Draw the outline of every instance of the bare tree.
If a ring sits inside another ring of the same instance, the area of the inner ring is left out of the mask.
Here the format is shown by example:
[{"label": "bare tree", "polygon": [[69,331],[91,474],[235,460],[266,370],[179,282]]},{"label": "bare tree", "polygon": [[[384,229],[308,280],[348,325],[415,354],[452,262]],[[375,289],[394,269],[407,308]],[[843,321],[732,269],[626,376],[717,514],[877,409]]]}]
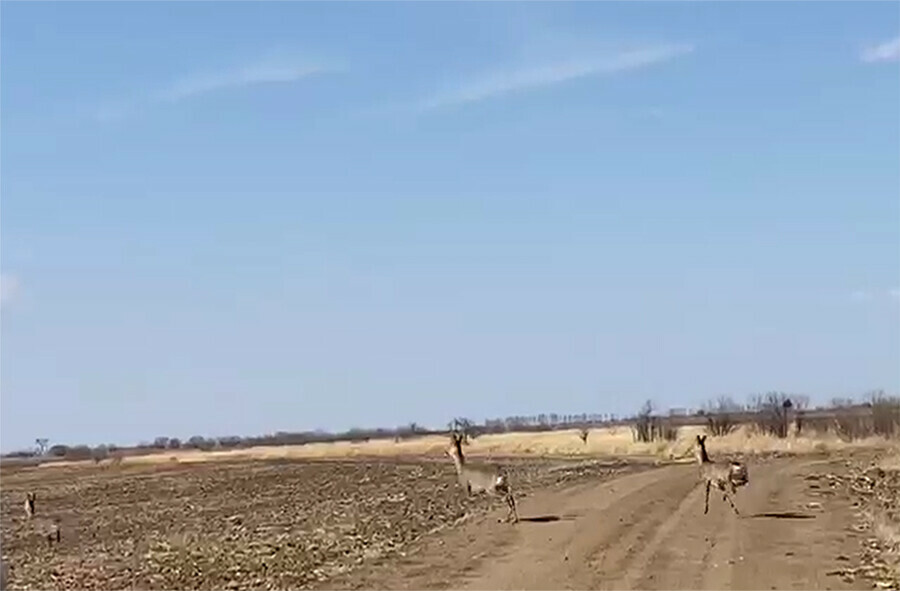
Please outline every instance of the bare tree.
[{"label": "bare tree", "polygon": [[721,396],[714,402],[709,402],[705,405],[704,412],[707,422],[707,430],[713,437],[726,435],[730,433],[737,427],[737,423],[734,419],[733,414],[739,412],[740,408],[729,396]]},{"label": "bare tree", "polygon": [[794,419],[796,434],[800,435],[803,429],[805,412],[809,405],[809,397],[805,395],[794,395],[793,398]]},{"label": "bare tree", "polygon": [[788,416],[794,405],[790,398],[785,393],[772,391],[763,396],[756,395],[753,399],[752,404],[756,412],[756,425],[760,431],[780,438],[787,438],[788,424]]},{"label": "bare tree", "polygon": [[654,407],[652,401],[647,400],[638,414],[632,427],[635,440],[641,442],[650,442],[658,440],[674,441],[677,437],[678,432],[678,428],[669,421],[663,421],[657,416],[653,415]]},{"label": "bare tree", "polygon": [[891,438],[900,433],[900,397],[895,397],[887,396],[883,390],[878,390],[870,393],[865,397],[871,405],[872,421],[872,425],[874,434],[887,438]]},{"label": "bare tree", "polygon": [[470,439],[475,439],[477,435],[474,422],[469,419],[464,417],[456,417],[448,425],[450,431],[461,435],[463,444],[468,444]]}]

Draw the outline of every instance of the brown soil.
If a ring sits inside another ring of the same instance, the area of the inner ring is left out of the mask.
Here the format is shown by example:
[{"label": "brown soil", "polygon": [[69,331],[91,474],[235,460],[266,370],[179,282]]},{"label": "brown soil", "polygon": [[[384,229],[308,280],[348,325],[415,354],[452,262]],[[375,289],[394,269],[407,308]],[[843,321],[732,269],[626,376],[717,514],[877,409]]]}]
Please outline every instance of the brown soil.
[{"label": "brown soil", "polygon": [[695,466],[670,466],[598,483],[583,483],[566,489],[541,492],[521,503],[521,515],[527,519],[514,528],[496,522],[494,514],[427,541],[405,560],[370,566],[328,583],[328,587],[417,589],[871,589],[872,581],[848,575],[843,569],[861,561],[861,542],[870,534],[859,530],[851,496],[841,485],[812,487],[806,477],[812,473],[846,474],[850,467],[842,460],[777,458],[750,464],[750,484],[736,495],[741,517],[735,516],[720,495],[711,495],[709,514],[703,515],[703,492],[696,480]]},{"label": "brown soil", "polygon": [[[401,555],[408,546],[472,514],[482,514],[493,505],[489,498],[466,499],[449,461],[367,460],[302,461],[106,466],[3,469],[0,496],[3,560],[10,589],[125,589],[306,588],[351,570],[380,556]],[[512,461],[509,469],[523,500],[534,488],[561,487],[578,480],[599,480],[632,468],[620,463]],[[60,520],[62,541],[50,547],[41,522]],[[26,491],[37,492],[35,520],[26,519],[23,503]]]},{"label": "brown soil", "polygon": [[[873,583],[862,568],[871,534],[860,522],[858,471],[873,455],[855,451],[853,456],[757,459],[750,462],[750,484],[737,494],[738,518],[719,495],[711,494],[709,515],[703,515],[703,495],[694,465],[649,466],[594,462],[512,461],[511,469],[523,520],[517,526],[497,522],[505,513],[502,500],[464,498],[449,462],[420,460],[294,461],[4,470],[0,504],[2,551],[10,589],[386,588],[549,589],[665,588],[670,589],[870,589]],[[37,516],[61,519],[62,542],[53,548],[25,518],[22,502],[26,490],[37,491]]]}]

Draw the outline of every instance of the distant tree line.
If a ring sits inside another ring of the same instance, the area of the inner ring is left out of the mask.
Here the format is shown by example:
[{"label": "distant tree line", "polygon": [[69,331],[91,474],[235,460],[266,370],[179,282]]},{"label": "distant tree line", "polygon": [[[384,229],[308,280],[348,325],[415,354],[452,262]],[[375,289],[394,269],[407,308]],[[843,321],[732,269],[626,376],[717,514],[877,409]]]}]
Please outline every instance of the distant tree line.
[{"label": "distant tree line", "polygon": [[750,424],[760,433],[780,438],[808,433],[820,435],[831,433],[847,441],[874,436],[888,438],[900,437],[900,397],[887,395],[883,390],[875,390],[864,395],[859,402],[846,398],[835,398],[826,406],[809,408],[809,397],[802,395],[793,395],[777,391],[751,396],[748,404],[743,406],[736,403],[729,397],[722,397],[708,404],[698,413],[705,418],[708,432],[715,436],[727,435],[743,424]]},{"label": "distant tree line", "polygon": [[577,429],[585,442],[587,429],[617,425],[630,425],[636,441],[645,442],[676,439],[679,427],[690,425],[704,425],[712,436],[725,436],[741,425],[750,425],[760,433],[781,438],[793,434],[831,432],[846,440],[873,436],[900,437],[900,399],[878,390],[865,395],[862,402],[834,398],[828,406],[809,409],[809,397],[774,391],[749,397],[748,404],[740,405],[729,396],[721,396],[694,412],[684,409],[674,409],[664,416],[655,412],[651,401],[646,401],[634,416],[621,418],[611,413],[558,414],[554,413],[486,419],[480,424],[469,418],[457,417],[448,422],[446,429],[428,429],[414,423],[394,428],[354,428],[337,434],[324,431],[285,432],[245,437],[234,435],[214,437],[193,436],[185,440],[164,436],[127,448],[106,444],[98,446],[51,444],[47,438],[36,438],[34,449],[4,454],[5,458],[29,458],[36,457],[99,461],[127,453],[131,455],[153,453],[163,450],[193,449],[207,451],[259,446],[299,445],[345,441],[364,442],[373,439],[392,439],[396,441],[455,430],[463,435],[466,442],[483,434]]}]

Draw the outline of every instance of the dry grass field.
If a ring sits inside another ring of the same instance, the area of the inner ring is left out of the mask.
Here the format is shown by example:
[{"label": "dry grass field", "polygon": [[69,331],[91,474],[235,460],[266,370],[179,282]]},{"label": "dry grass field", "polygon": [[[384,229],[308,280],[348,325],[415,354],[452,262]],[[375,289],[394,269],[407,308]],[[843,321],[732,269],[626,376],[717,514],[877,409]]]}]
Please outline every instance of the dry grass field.
[{"label": "dry grass field", "polygon": [[[630,458],[636,460],[663,460],[692,459],[695,435],[705,432],[703,427],[686,427],[679,429],[677,440],[646,443],[635,442],[631,427],[620,427],[591,429],[586,443],[579,438],[577,430],[491,434],[472,439],[466,449],[468,455],[481,458],[530,457],[570,457]],[[433,435],[398,441],[391,439],[378,439],[356,443],[344,441],[332,443],[312,443],[303,445],[263,446],[219,451],[171,450],[143,455],[123,457],[121,461],[128,464],[151,463],[186,463],[224,461],[369,458],[430,457],[445,459],[446,435]],[[751,427],[743,426],[728,435],[716,439],[716,448],[721,453],[753,456],[778,452],[792,454],[821,453],[858,448],[884,447],[884,439],[875,437],[847,442],[832,434],[782,438],[759,434]],[[91,462],[60,461],[45,464],[46,469]]]},{"label": "dry grass field", "polygon": [[[770,438],[745,429],[710,441],[714,457],[741,456],[750,463],[751,484],[737,496],[748,520],[745,526],[713,499],[711,514],[704,519],[695,469],[689,465],[695,428],[684,428],[674,442],[638,444],[628,428],[592,430],[585,445],[576,431],[491,435],[476,438],[466,449],[471,458],[502,460],[509,467],[524,521],[514,526],[495,523],[503,501],[466,497],[456,481],[443,437],[282,447],[263,447],[221,452],[183,451],[125,458],[121,463],[52,463],[34,467],[3,467],[0,499],[3,556],[11,589],[163,589],[365,587],[470,588],[656,588],[720,588],[740,586],[783,588],[795,580],[816,588],[870,588],[872,580],[887,580],[896,547],[896,505],[870,501],[887,498],[898,488],[896,444],[873,440],[848,444],[836,438]],[[52,548],[26,517],[22,504],[27,490],[37,492],[37,516],[60,520],[63,541]],[[860,492],[855,473],[874,461],[882,469],[870,493]],[[694,563],[677,552],[676,539],[691,539],[705,549]],[[879,540],[867,561],[880,560],[879,570],[862,571],[866,541]],[[761,562],[777,558],[786,570],[773,580]],[[806,478],[824,471],[835,476],[824,491]],[[810,553],[810,540],[818,544],[801,569],[790,555]],[[774,534],[786,540],[774,558],[770,542]],[[790,517],[799,511],[812,517],[797,521]],[[727,572],[712,567],[731,560]],[[522,579],[522,573],[533,573],[534,583]],[[851,527],[864,527],[867,534],[852,533]],[[558,563],[571,554],[577,561]]]}]

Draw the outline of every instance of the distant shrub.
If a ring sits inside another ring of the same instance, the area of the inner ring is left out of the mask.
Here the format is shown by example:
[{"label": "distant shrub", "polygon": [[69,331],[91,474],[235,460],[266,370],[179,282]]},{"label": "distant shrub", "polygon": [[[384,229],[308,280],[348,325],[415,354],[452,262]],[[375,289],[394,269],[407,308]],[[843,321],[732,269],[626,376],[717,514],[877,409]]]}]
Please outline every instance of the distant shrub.
[{"label": "distant shrub", "polygon": [[657,418],[654,427],[654,438],[666,441],[674,441],[678,439],[679,427],[673,424],[668,421]]},{"label": "distant shrub", "polygon": [[861,407],[842,407],[835,410],[834,425],[834,431],[843,441],[852,441],[858,439],[862,439],[871,436],[874,432],[871,413]]},{"label": "distant shrub", "polygon": [[241,447],[243,442],[241,437],[237,436],[224,436],[217,439],[218,446],[227,449],[231,449]]},{"label": "distant shrub", "polygon": [[32,450],[17,450],[19,451],[14,451],[7,454],[3,457],[12,458],[31,458],[40,455],[36,451]]},{"label": "distant shrub", "polygon": [[877,391],[869,395],[869,400],[871,404],[872,422],[872,429],[875,435],[881,436],[887,438],[892,438],[896,436],[900,436],[900,398],[886,396],[883,391]]},{"label": "distant shrub", "polygon": [[738,426],[737,422],[734,418],[734,414],[741,411],[739,406],[729,397],[722,396],[717,401],[708,403],[702,414],[706,419],[706,429],[709,434],[713,436],[724,436],[734,431]]},{"label": "distant shrub", "polygon": [[660,440],[669,441],[673,441],[677,439],[679,429],[671,422],[652,415],[653,406],[651,401],[647,400],[638,414],[632,427],[634,439],[639,442],[647,443]]},{"label": "distant shrub", "polygon": [[201,436],[192,436],[188,441],[185,446],[191,448],[206,451],[212,450],[215,445],[215,440],[207,439]]},{"label": "distant shrub", "polygon": [[91,457],[95,463],[98,463],[105,459],[109,456],[109,451],[106,445],[100,445],[91,450]]},{"label": "distant shrub", "polygon": [[834,418],[830,416],[822,416],[813,418],[808,417],[804,417],[802,425],[807,432],[812,432],[817,436],[824,436],[834,429]]},{"label": "distant shrub", "polygon": [[755,411],[754,421],[759,432],[781,438],[787,437],[789,421],[788,414],[794,403],[785,394],[778,392],[770,392],[763,396],[756,396],[754,402]]},{"label": "distant shrub", "polygon": [[69,446],[62,444],[56,444],[49,448],[48,455],[52,457],[64,457],[68,454]]},{"label": "distant shrub", "polygon": [[632,427],[634,439],[638,442],[648,443],[652,441],[653,437],[653,418],[652,414],[653,408],[652,402],[648,399],[644,404],[638,414]]},{"label": "distant shrub", "polygon": [[65,457],[66,459],[75,461],[92,459],[93,455],[93,451],[88,445],[76,445],[68,448]]}]

